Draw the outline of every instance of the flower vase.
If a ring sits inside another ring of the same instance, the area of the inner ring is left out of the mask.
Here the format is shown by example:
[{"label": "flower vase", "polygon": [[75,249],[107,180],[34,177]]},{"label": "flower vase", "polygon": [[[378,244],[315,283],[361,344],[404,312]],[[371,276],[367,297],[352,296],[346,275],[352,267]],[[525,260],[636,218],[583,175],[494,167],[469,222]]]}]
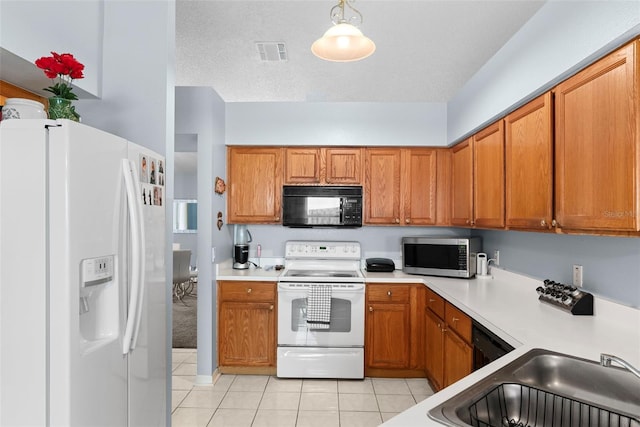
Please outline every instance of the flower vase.
[{"label": "flower vase", "polygon": [[49,107],[48,111],[49,115],[49,119],[67,119],[72,120],[78,122],[80,121],[80,115],[76,112],[71,100],[59,97],[50,97],[49,100]]}]

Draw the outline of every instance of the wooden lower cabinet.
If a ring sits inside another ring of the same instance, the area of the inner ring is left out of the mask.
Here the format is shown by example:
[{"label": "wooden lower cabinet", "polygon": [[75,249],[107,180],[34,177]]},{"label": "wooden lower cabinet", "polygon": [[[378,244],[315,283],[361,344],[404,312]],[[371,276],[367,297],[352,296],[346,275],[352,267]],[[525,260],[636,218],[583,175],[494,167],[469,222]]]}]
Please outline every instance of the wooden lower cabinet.
[{"label": "wooden lower cabinet", "polygon": [[[426,295],[427,303],[425,313],[425,369],[427,377],[436,391],[448,386],[472,372],[473,368],[473,348],[471,344],[471,319],[455,307],[431,290],[427,288]],[[444,306],[444,312],[437,308]]]},{"label": "wooden lower cabinet", "polygon": [[276,284],[271,282],[220,281],[218,285],[218,363],[221,373],[255,373],[274,374],[276,363]]},{"label": "wooden lower cabinet", "polygon": [[443,383],[445,387],[472,373],[473,359],[473,350],[471,345],[463,340],[463,339],[449,328],[444,335],[444,379]]},{"label": "wooden lower cabinet", "polygon": [[425,334],[426,338],[425,361],[425,369],[428,377],[431,382],[434,389],[439,390],[444,388],[444,340],[443,321],[432,311],[427,309],[425,319]]},{"label": "wooden lower cabinet", "polygon": [[423,327],[421,306],[424,307],[424,284],[406,284],[388,283],[386,284],[367,284],[366,292],[365,323],[365,376],[394,377],[424,377],[424,357],[422,357]]},{"label": "wooden lower cabinet", "polygon": [[367,337],[367,366],[373,368],[393,368],[408,369],[410,362],[410,307],[408,303],[371,303],[368,307],[368,321],[369,325]]}]

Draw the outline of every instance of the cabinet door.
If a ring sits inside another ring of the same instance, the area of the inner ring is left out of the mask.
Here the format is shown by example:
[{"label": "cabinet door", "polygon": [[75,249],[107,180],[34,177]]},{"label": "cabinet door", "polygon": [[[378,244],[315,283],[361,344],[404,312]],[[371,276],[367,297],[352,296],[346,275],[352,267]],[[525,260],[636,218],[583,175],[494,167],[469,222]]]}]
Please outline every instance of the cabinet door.
[{"label": "cabinet door", "polygon": [[640,112],[638,108],[640,86],[636,68],[639,42],[635,41],[607,56],[557,86],[555,90],[556,108],[556,199],[556,218],[560,227],[568,229],[637,231],[640,222],[638,216],[638,186]]},{"label": "cabinet door", "polygon": [[511,228],[538,229],[548,229],[551,225],[553,217],[553,155],[552,102],[551,93],[548,92],[508,115],[505,119],[505,173],[506,225]]},{"label": "cabinet door", "polygon": [[400,185],[401,149],[382,149],[367,149],[365,163],[365,199],[364,203],[365,215],[364,222],[370,224],[400,224]]},{"label": "cabinet door", "polygon": [[324,150],[325,156],[325,181],[329,184],[360,184],[362,181],[362,148],[327,148]]},{"label": "cabinet door", "polygon": [[474,153],[473,157],[474,171],[473,185],[474,189],[474,225],[480,227],[504,228],[504,129],[503,120],[500,120],[474,135]]},{"label": "cabinet door", "polygon": [[367,308],[365,348],[367,367],[372,368],[409,368],[410,364],[410,309],[409,304],[385,303],[370,303]]},{"label": "cabinet door", "polygon": [[474,143],[469,139],[451,148],[451,225],[469,226],[473,225],[473,152],[472,147]]},{"label": "cabinet door", "polygon": [[444,365],[444,386],[446,387],[464,377],[472,372],[473,360],[473,354],[472,347],[451,330],[447,330],[444,336],[444,353],[446,361]]},{"label": "cabinet door", "polygon": [[228,147],[228,177],[229,193],[227,201],[229,223],[280,223],[282,176],[282,149],[274,147]]},{"label": "cabinet door", "polygon": [[438,390],[442,389],[444,385],[444,322],[437,316],[431,310],[427,309],[425,319],[425,334],[426,338],[425,361],[426,372],[428,377],[436,388]]},{"label": "cabinet door", "polygon": [[219,365],[224,366],[275,366],[275,353],[276,349],[275,332],[275,318],[274,307],[273,303],[221,302],[219,312]]},{"label": "cabinet door", "polygon": [[437,170],[436,161],[436,150],[432,149],[405,149],[404,152],[404,165],[402,177],[404,193],[403,191],[404,225],[432,225],[436,223],[436,174]]},{"label": "cabinet door", "polygon": [[436,224],[446,226],[451,225],[451,172],[451,150],[447,149],[437,149],[437,171],[436,186],[437,184],[436,194],[437,198],[436,203]]},{"label": "cabinet door", "polygon": [[320,148],[295,148],[287,147],[285,150],[285,183],[290,184],[315,184],[320,183],[320,165],[321,163]]}]

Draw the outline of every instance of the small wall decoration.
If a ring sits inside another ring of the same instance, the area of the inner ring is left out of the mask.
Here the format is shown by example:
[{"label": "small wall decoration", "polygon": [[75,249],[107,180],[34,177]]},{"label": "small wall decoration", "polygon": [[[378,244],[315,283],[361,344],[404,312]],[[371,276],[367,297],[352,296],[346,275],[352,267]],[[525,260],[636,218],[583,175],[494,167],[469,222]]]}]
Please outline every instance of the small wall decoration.
[{"label": "small wall decoration", "polygon": [[217,215],[217,226],[218,230],[222,230],[221,229],[223,225],[222,212],[218,212]]},{"label": "small wall decoration", "polygon": [[224,180],[219,177],[216,177],[215,181],[215,185],[214,187],[215,193],[219,194],[223,194],[224,193],[226,189],[226,185],[224,181]]}]

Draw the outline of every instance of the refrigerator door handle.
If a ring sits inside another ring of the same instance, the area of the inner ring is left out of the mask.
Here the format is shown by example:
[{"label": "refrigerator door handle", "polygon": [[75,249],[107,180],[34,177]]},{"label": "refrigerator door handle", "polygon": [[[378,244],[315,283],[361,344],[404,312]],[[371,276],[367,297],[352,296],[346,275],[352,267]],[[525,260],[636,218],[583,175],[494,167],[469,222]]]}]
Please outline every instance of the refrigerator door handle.
[{"label": "refrigerator door handle", "polygon": [[142,296],[141,289],[143,288],[144,262],[144,248],[143,233],[141,230],[141,223],[140,210],[136,204],[139,200],[137,187],[134,178],[135,170],[128,159],[123,159],[123,173],[129,209],[128,209],[131,228],[131,280],[127,319],[123,340],[123,345],[122,350],[125,355],[129,353],[133,346],[133,338],[135,333],[134,328],[139,325],[138,318],[138,313],[141,306],[140,300]]},{"label": "refrigerator door handle", "polygon": [[137,215],[139,222],[138,226],[139,240],[140,243],[139,248],[139,292],[136,316],[136,322],[132,339],[131,350],[136,348],[137,342],[142,316],[146,279],[146,249],[145,224],[143,210],[143,205],[140,192],[141,184],[137,170],[134,163],[130,162],[132,167],[135,195],[135,207],[137,211]]}]

